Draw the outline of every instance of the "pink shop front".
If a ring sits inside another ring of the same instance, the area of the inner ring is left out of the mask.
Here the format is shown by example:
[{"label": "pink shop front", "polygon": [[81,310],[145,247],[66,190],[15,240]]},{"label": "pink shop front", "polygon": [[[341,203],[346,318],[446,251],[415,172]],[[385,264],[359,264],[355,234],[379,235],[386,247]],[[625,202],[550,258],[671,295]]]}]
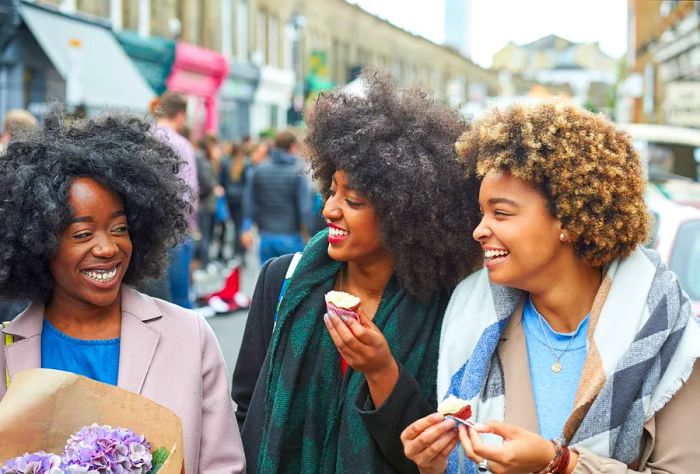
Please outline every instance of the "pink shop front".
[{"label": "pink shop front", "polygon": [[192,129],[195,138],[200,138],[208,133],[217,134],[219,127],[219,119],[217,103],[217,97],[218,91],[228,74],[229,66],[227,59],[217,52],[183,42],[177,42],[175,60],[170,74],[166,81],[168,89],[188,96],[188,124]]}]

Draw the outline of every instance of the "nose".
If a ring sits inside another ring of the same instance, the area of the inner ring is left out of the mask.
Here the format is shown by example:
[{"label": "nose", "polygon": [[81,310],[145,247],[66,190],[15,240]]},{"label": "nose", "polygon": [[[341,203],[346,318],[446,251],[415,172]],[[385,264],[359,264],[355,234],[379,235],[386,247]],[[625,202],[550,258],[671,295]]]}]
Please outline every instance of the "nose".
[{"label": "nose", "polygon": [[101,258],[110,258],[114,256],[118,251],[118,247],[115,240],[110,234],[104,234],[96,239],[95,244],[92,248],[92,252],[94,256]]},{"label": "nose", "polygon": [[492,231],[485,221],[483,216],[478,226],[474,229],[473,233],[473,237],[475,240],[480,242],[488,238],[492,235]]},{"label": "nose", "polygon": [[323,217],[328,220],[332,221],[336,221],[342,218],[342,211],[338,205],[336,201],[336,196],[329,196],[324,205],[322,212]]}]

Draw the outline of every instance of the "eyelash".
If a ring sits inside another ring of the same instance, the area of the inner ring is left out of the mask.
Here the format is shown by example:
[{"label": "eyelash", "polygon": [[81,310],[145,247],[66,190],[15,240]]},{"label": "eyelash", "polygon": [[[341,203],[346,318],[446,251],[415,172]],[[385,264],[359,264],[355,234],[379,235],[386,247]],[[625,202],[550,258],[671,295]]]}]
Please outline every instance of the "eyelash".
[{"label": "eyelash", "polygon": [[[358,202],[350,200],[351,199],[345,199],[345,201],[350,207],[355,208],[359,208],[363,206],[363,203]],[[330,188],[329,191],[329,197],[331,197],[335,196],[336,192],[334,189]]]},{"label": "eyelash", "polygon": [[[87,231],[83,231],[78,233],[73,236],[75,239],[82,240],[87,238],[91,236],[92,232]],[[125,225],[121,225],[114,229],[114,232],[123,233],[129,232],[128,231],[128,225],[124,224]]]}]

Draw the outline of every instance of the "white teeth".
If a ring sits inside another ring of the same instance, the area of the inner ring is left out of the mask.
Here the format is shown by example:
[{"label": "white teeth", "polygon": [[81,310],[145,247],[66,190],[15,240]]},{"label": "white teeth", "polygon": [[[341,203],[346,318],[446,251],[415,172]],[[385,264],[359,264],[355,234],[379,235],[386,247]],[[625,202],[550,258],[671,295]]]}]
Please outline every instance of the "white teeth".
[{"label": "white teeth", "polygon": [[116,276],[117,272],[117,268],[115,267],[110,270],[83,271],[81,273],[94,280],[102,282],[107,282],[113,280]]},{"label": "white teeth", "polygon": [[502,250],[498,249],[500,250],[485,250],[484,253],[486,258],[491,258],[505,256],[509,254],[510,253],[506,250]]},{"label": "white teeth", "polygon": [[329,234],[332,236],[337,237],[349,235],[347,231],[331,227],[330,226],[329,230]]}]

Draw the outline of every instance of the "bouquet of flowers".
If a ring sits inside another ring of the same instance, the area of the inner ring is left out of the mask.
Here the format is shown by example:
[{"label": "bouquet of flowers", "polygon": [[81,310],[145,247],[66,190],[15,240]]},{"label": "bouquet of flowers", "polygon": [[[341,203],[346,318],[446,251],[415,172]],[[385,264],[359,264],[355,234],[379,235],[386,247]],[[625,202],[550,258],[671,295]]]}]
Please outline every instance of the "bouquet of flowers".
[{"label": "bouquet of flowers", "polygon": [[[69,373],[43,369],[33,369],[16,375],[0,405],[0,474],[156,474],[182,474],[182,434],[180,422],[175,414],[147,399],[136,394]],[[131,428],[111,427],[115,425],[126,426]]]},{"label": "bouquet of flowers", "polygon": [[69,438],[62,456],[42,451],[30,453],[8,460],[0,469],[0,474],[68,474],[117,473],[154,474],[158,472],[169,455],[165,448],[161,448],[152,453],[151,446],[143,435],[136,435],[132,430],[94,424],[80,430]]}]

